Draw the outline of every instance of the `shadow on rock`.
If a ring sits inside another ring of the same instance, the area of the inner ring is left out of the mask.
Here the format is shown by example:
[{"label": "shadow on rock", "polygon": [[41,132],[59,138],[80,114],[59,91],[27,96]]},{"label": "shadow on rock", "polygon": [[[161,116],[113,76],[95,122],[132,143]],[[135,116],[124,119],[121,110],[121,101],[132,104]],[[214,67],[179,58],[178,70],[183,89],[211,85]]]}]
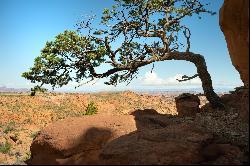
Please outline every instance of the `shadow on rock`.
[{"label": "shadow on rock", "polygon": [[220,144],[216,143],[213,134],[203,131],[192,123],[184,120],[182,118],[169,115],[163,115],[158,113],[152,109],[147,109],[143,110],[136,110],[130,115],[113,116],[105,115],[86,116],[81,118],[69,118],[51,125],[44,129],[34,140],[31,147],[32,156],[30,164],[99,164],[104,165],[127,164],[131,165],[152,164],[166,164],[170,165],[183,164],[241,164],[240,157],[242,154],[238,147],[227,144]]}]

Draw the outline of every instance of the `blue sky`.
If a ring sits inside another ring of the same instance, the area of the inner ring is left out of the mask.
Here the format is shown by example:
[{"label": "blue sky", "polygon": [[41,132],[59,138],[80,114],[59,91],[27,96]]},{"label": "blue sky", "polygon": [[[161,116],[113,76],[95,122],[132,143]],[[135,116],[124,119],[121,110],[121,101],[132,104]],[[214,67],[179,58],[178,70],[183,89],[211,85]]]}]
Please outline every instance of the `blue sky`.
[{"label": "blue sky", "polygon": [[[112,0],[0,0],[0,86],[23,88],[29,88],[32,86],[28,81],[21,77],[21,73],[28,70],[33,64],[34,58],[39,55],[40,51],[48,40],[52,40],[58,34],[62,32],[66,29],[75,30],[74,26],[82,15],[91,14],[101,15],[103,8],[110,7],[114,4]],[[218,14],[215,16],[205,16],[200,20],[195,17],[191,19],[186,20],[185,24],[189,26],[192,32],[191,41],[192,42],[191,51],[204,55],[215,87],[233,87],[242,85],[240,78],[238,73],[232,65],[229,56],[224,36],[219,27],[219,18]],[[196,69],[193,64],[183,61],[167,61],[165,62],[159,62],[155,64],[154,72],[150,73],[152,65],[141,68],[138,78],[133,81],[127,88],[124,83],[115,88],[103,85],[104,80],[100,80],[94,85],[85,85],[78,89],[79,90],[117,89],[154,88],[175,88],[200,87],[199,79],[183,84],[178,84],[174,79],[183,74],[190,75],[195,74]],[[210,0],[212,10],[218,12],[224,0]],[[70,85],[60,90],[74,90],[74,83],[71,83]]]}]

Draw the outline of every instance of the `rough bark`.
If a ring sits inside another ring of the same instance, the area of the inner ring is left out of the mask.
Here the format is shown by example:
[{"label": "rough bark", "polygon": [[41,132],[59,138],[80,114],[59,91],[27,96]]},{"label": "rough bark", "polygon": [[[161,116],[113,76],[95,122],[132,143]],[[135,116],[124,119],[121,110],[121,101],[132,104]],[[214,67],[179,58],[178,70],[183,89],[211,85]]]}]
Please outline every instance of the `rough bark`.
[{"label": "rough bark", "polygon": [[195,64],[196,68],[197,68],[197,72],[201,80],[204,93],[208,100],[214,108],[215,107],[223,107],[223,105],[219,97],[214,91],[211,77],[207,69],[206,63],[204,58],[203,56],[199,54],[195,54],[190,52],[182,53],[178,52],[178,53],[171,54],[169,57],[170,60],[184,60],[189,61]]}]

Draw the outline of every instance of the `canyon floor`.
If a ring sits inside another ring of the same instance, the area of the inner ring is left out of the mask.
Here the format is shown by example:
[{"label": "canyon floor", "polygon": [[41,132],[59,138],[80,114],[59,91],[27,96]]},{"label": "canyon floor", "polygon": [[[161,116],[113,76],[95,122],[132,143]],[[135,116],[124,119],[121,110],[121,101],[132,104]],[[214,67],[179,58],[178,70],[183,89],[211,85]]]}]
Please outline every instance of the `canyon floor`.
[{"label": "canyon floor", "polygon": [[[0,164],[24,164],[31,156],[30,147],[33,140],[40,131],[54,122],[59,122],[68,117],[84,117],[88,104],[94,102],[98,109],[97,116],[110,115],[116,115],[130,115],[139,110],[154,110],[160,115],[169,115],[175,117],[178,113],[176,107],[175,98],[178,94],[164,95],[158,95],[140,94],[128,91],[123,92],[111,92],[68,94],[70,93],[53,93],[39,94],[36,96],[32,97],[24,93],[0,93]],[[248,123],[243,123],[237,118],[241,116],[238,107],[235,102],[238,98],[236,97],[228,99],[227,95],[224,99],[228,106],[228,110],[215,113],[208,107],[204,107],[208,103],[204,96],[200,95],[199,97],[201,102],[200,107],[203,107],[203,111],[195,118],[178,118],[187,121],[196,121],[201,126],[205,126],[204,130],[212,131],[218,135],[225,137],[225,143],[231,143],[244,148],[248,147],[248,139],[249,127]],[[245,162],[248,162],[248,159],[241,159]],[[243,149],[244,153],[248,153],[248,151]]]}]

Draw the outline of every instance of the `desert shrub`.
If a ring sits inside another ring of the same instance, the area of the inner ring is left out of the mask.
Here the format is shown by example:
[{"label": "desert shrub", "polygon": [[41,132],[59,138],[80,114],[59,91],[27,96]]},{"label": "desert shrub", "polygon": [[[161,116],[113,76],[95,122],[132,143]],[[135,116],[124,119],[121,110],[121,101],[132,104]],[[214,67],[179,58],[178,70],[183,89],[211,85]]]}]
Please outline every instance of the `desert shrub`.
[{"label": "desert shrub", "polygon": [[92,100],[87,106],[87,107],[85,111],[84,115],[92,115],[97,113],[98,109],[96,105]]},{"label": "desert shrub", "polygon": [[36,86],[33,88],[31,88],[31,91],[30,96],[35,96],[37,92],[42,92],[43,93],[47,91],[47,89],[43,88],[40,86]]},{"label": "desert shrub", "polygon": [[15,130],[14,127],[15,123],[16,122],[12,121],[10,123],[3,127],[3,133],[8,134],[10,132]]},{"label": "desert shrub", "polygon": [[1,144],[0,145],[0,152],[5,154],[9,152],[11,148],[11,144],[10,143],[6,141],[5,143]]},{"label": "desert shrub", "polygon": [[30,135],[31,138],[33,139],[38,135],[39,131],[35,131],[37,132],[32,132]]},{"label": "desert shrub", "polygon": [[27,152],[26,152],[22,160],[23,161],[25,162],[26,161],[30,159],[31,157],[31,152],[29,151]]}]

